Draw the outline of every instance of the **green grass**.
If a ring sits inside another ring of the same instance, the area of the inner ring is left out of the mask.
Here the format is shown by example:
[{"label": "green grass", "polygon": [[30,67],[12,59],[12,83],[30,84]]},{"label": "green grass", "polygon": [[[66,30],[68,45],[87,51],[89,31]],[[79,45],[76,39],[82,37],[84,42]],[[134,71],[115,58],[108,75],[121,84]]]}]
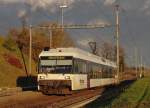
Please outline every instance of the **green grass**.
[{"label": "green grass", "polygon": [[100,98],[85,106],[84,108],[149,108],[150,106],[150,77],[145,77],[141,79],[139,79],[136,81],[128,88],[123,92],[120,93],[122,94],[119,94],[106,101],[101,101],[104,99]]},{"label": "green grass", "polygon": [[[4,41],[5,43],[5,38],[0,37],[0,87],[15,87],[17,84],[17,78],[21,76],[26,76],[26,73],[23,66],[23,69],[20,69],[12,65],[11,65],[5,60],[3,55],[6,53],[13,56],[14,57],[18,59],[19,59],[19,60],[23,65],[23,61],[21,57],[21,54],[17,46],[14,44],[11,46],[9,47],[12,47],[14,50],[13,51],[8,49],[3,46]],[[34,62],[32,64],[33,69],[32,70],[33,73],[31,74],[36,75],[36,69],[35,71],[36,67],[35,69],[36,66]],[[28,59],[27,55],[24,55],[26,64],[27,68],[28,66]]]},{"label": "green grass", "polygon": [[129,108],[133,108],[137,106],[146,101],[146,102],[149,101],[150,103],[150,86],[149,88],[150,84],[150,77],[147,77],[140,79],[137,81],[129,88],[122,94],[118,97],[120,98],[115,99],[112,103],[112,106],[115,107],[126,107],[128,106]]}]

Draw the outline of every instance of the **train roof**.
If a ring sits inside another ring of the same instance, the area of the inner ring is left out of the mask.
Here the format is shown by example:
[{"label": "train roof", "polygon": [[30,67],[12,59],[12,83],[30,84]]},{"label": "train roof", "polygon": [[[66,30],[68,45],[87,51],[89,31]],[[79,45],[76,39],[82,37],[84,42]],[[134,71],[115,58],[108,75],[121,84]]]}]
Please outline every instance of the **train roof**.
[{"label": "train roof", "polygon": [[44,56],[72,56],[72,57],[81,59],[89,61],[100,64],[113,67],[115,68],[117,67],[115,62],[113,62],[107,59],[102,58],[104,57],[97,56],[93,54],[86,51],[82,50],[78,48],[54,48],[56,49],[51,49],[47,51],[42,51],[39,56],[39,57]]}]

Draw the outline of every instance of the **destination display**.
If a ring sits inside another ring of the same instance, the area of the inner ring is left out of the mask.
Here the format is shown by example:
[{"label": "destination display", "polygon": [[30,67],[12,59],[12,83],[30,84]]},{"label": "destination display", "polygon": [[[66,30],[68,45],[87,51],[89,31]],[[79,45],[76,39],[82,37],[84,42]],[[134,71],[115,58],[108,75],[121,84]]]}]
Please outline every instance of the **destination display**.
[{"label": "destination display", "polygon": [[72,56],[44,56],[42,57],[41,55],[41,60],[71,60],[72,58]]}]

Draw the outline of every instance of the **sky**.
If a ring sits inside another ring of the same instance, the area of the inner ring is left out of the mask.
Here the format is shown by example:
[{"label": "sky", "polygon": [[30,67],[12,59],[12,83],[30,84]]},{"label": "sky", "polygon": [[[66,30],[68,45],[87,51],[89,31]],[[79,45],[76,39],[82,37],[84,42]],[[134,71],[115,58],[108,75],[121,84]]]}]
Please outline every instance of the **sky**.
[{"label": "sky", "polygon": [[[45,22],[49,21],[61,23],[61,9],[58,7],[63,4],[66,4],[68,7],[64,9],[64,23],[67,24],[108,24],[115,25],[115,20],[114,5],[119,3],[120,7],[120,40],[121,46],[125,49],[126,57],[127,62],[131,64],[135,64],[134,62],[135,48],[137,48],[138,53],[138,57],[143,56],[143,63],[150,67],[150,58],[149,60],[150,52],[149,46],[150,36],[150,0],[0,0],[0,34],[6,34],[9,28],[16,27],[21,27],[21,17],[25,17],[28,25],[31,24],[36,25]],[[102,29],[95,29],[71,30],[67,30],[67,31],[73,39],[77,46],[86,50],[89,48],[88,43],[90,41],[96,41],[99,46],[105,41],[115,44],[115,30],[114,26]]]}]

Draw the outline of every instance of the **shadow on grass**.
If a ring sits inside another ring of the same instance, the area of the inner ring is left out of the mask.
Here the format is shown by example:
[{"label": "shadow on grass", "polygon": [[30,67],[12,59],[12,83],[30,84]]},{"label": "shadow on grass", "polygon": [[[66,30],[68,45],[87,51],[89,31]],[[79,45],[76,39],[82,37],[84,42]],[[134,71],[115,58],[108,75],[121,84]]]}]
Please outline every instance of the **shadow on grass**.
[{"label": "shadow on grass", "polygon": [[132,84],[133,84],[135,80],[129,80],[122,82],[118,85],[113,85],[105,87],[105,89],[99,98],[94,101],[90,103],[83,107],[86,108],[112,108],[112,102],[120,96],[125,90],[126,89]]},{"label": "shadow on grass", "polygon": [[23,91],[36,91],[37,89],[37,76],[27,76],[29,77],[25,76],[20,76],[19,78],[18,76],[16,83],[17,83],[17,87],[21,87]]}]

